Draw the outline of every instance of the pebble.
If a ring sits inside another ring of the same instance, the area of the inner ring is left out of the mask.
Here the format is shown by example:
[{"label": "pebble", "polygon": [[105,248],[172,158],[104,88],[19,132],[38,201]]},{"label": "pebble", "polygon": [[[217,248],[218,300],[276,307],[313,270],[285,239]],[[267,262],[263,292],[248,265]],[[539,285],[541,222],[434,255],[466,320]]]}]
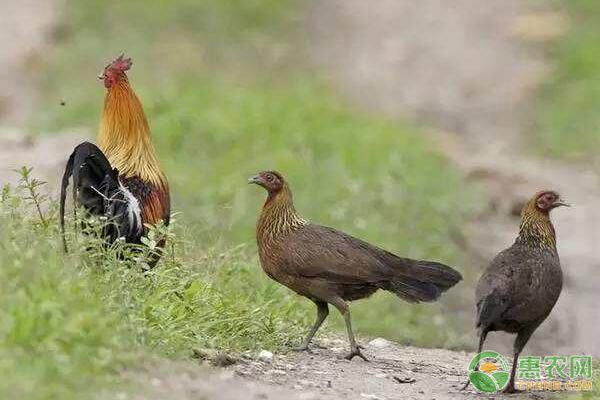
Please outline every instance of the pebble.
[{"label": "pebble", "polygon": [[383,348],[387,347],[391,345],[391,342],[383,338],[375,338],[369,342],[369,346],[377,348]]},{"label": "pebble", "polygon": [[151,381],[151,385],[155,387],[157,387],[161,386],[161,382],[160,379],[156,378],[153,378]]},{"label": "pebble", "polygon": [[267,374],[280,375],[287,375],[287,372],[282,370],[275,369],[273,370],[267,371]]},{"label": "pebble", "polygon": [[382,398],[378,396],[373,394],[369,394],[361,393],[360,396],[366,399],[373,400],[382,400]]},{"label": "pebble", "polygon": [[266,350],[261,350],[258,356],[258,358],[260,361],[267,362],[272,362],[273,358],[273,353]]}]

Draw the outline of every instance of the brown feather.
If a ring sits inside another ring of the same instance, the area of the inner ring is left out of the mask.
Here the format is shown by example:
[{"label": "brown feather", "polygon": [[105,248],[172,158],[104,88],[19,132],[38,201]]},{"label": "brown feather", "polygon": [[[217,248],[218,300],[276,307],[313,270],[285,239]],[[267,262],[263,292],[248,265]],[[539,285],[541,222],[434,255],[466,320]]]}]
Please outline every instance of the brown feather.
[{"label": "brown feather", "polygon": [[265,272],[272,278],[307,297],[325,301],[337,297],[347,300],[354,300],[368,296],[380,289],[389,290],[406,300],[411,302],[432,301],[438,298],[441,293],[460,281],[461,275],[449,267],[439,263],[402,258],[361,240],[334,229],[312,224],[300,216],[293,205],[292,194],[286,182],[280,190],[270,192],[262,210],[257,226],[257,240],[261,264]]},{"label": "brown feather", "polygon": [[[108,159],[112,167],[117,169],[122,182],[140,202],[143,224],[155,224],[161,221],[169,222],[170,206],[169,186],[166,178],[160,166],[152,140],[149,125],[141,103],[137,96],[131,87],[125,72],[131,65],[130,60],[121,57],[107,67],[105,74],[109,74],[114,81],[108,86],[104,104],[104,108],[99,131],[99,141],[100,147]],[[115,69],[119,70],[110,75]]]}]

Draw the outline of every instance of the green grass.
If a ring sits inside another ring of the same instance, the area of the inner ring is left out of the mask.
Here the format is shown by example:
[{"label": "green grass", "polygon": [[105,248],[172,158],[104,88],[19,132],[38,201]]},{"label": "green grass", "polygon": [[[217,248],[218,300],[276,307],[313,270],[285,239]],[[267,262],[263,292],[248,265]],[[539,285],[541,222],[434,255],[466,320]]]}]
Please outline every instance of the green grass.
[{"label": "green grass", "polygon": [[[178,222],[171,233],[173,246],[155,270],[142,276],[131,262],[119,262],[115,250],[104,250],[95,243],[91,254],[82,238],[74,239],[74,253],[65,259],[61,254],[53,215],[48,226],[29,216],[32,209],[13,195],[3,202],[0,224],[12,227],[0,232],[0,355],[0,373],[8,373],[22,397],[53,398],[63,389],[62,398],[80,398],[80,391],[95,393],[120,381],[119,373],[145,354],[176,358],[188,357],[193,347],[213,347],[237,351],[262,349],[283,350],[291,343],[298,343],[315,316],[312,304],[271,281],[262,273],[256,255],[253,229],[265,195],[261,188],[246,185],[246,178],[262,169],[276,169],[285,174],[294,192],[297,207],[308,219],[338,228],[406,256],[441,260],[469,274],[466,258],[451,240],[468,218],[472,201],[470,189],[463,186],[458,174],[431,147],[414,126],[362,114],[339,100],[304,63],[304,37],[298,19],[304,3],[289,1],[184,1],[173,4],[160,1],[71,1],[64,25],[57,31],[58,46],[39,74],[43,102],[31,124],[42,133],[84,127],[94,132],[98,123],[104,89],[94,77],[110,59],[124,50],[135,59],[130,79],[146,109],[160,158],[170,181]],[[452,311],[470,306],[471,291],[457,289],[445,296],[441,304],[413,306],[384,293],[352,306],[354,327],[362,335],[375,335],[422,346],[464,347],[466,326]],[[341,331],[341,318],[333,312],[329,328]],[[0,397],[11,389],[0,384]]]},{"label": "green grass", "polygon": [[0,203],[0,222],[4,228],[0,233],[0,373],[3,377],[0,389],[0,398],[87,398],[100,387],[112,386],[118,379],[118,372],[147,353],[166,357],[188,358],[193,347],[212,347],[232,350],[277,349],[298,339],[308,321],[305,305],[297,301],[287,290],[263,278],[257,269],[254,259],[243,246],[224,252],[217,252],[186,240],[184,233],[177,231],[159,269],[143,274],[134,261],[118,261],[118,248],[105,249],[97,241],[81,236],[71,239],[71,255],[64,257],[58,231],[54,204],[46,214],[47,224],[42,224],[23,194],[5,192]]},{"label": "green grass", "polygon": [[567,13],[570,18],[570,30],[566,35],[550,46],[550,53],[549,57],[552,62],[553,70],[548,80],[542,87],[538,95],[538,106],[535,130],[535,147],[544,154],[571,159],[581,160],[598,159],[596,150],[600,144],[600,114],[598,110],[600,106],[600,3],[594,0],[562,0],[557,2],[559,8]]}]

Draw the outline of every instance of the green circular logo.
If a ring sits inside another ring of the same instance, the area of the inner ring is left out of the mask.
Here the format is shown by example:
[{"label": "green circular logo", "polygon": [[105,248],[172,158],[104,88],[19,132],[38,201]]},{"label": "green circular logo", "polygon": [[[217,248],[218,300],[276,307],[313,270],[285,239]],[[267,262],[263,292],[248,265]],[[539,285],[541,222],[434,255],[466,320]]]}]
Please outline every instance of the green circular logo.
[{"label": "green circular logo", "polygon": [[469,365],[468,370],[468,376],[470,381],[477,390],[487,393],[494,393],[504,389],[507,386],[510,375],[510,371],[509,366],[505,358],[497,352],[489,351],[484,351],[474,356]]}]

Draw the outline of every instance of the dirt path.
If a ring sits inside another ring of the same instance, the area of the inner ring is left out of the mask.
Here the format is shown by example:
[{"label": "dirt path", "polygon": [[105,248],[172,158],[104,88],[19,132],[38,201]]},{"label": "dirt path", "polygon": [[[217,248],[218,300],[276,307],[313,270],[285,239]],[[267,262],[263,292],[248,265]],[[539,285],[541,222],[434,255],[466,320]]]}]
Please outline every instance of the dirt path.
[{"label": "dirt path", "polygon": [[32,109],[35,98],[35,87],[32,82],[31,72],[36,63],[50,44],[53,30],[57,19],[58,4],[61,0],[20,0],[18,1],[2,1],[2,13],[0,13],[0,66],[0,85],[2,89],[0,96],[0,117],[3,125],[23,125]]},{"label": "dirt path", "polygon": [[85,132],[60,134],[49,137],[33,137],[25,131],[24,126],[35,105],[36,97],[36,88],[33,84],[36,64],[52,45],[52,36],[60,10],[61,0],[22,0],[18,1],[3,1],[0,16],[0,86],[2,90],[0,94],[0,186],[6,183],[16,183],[19,177],[11,170],[24,166],[34,167],[36,177],[49,181],[55,188],[59,177],[61,166],[66,160],[68,151],[85,136]]},{"label": "dirt path", "polygon": [[[407,114],[433,127],[432,139],[464,170],[467,178],[485,184],[491,210],[472,223],[470,241],[479,254],[486,260],[513,242],[518,226],[518,219],[511,215],[511,209],[541,188],[555,188],[574,204],[574,208],[557,211],[553,217],[558,231],[558,245],[566,278],[565,288],[552,315],[534,336],[525,352],[570,354],[581,353],[600,355],[600,325],[595,321],[600,314],[596,307],[600,282],[600,254],[595,247],[600,240],[600,210],[596,205],[600,192],[600,182],[597,174],[584,168],[535,158],[524,151],[522,142],[531,92],[548,71],[531,50],[532,41],[549,39],[564,30],[565,18],[559,14],[533,8],[532,4],[524,0],[457,0],[450,3],[437,0],[379,0],[376,5],[359,0],[318,0],[311,17],[313,55],[316,63],[324,68],[334,85],[359,104],[371,110],[397,116]],[[507,353],[510,348],[510,339],[496,334],[487,346]]]},{"label": "dirt path", "polygon": [[[276,355],[271,362],[252,361],[243,363],[235,367],[238,374],[260,380],[271,385],[282,386],[303,394],[303,399],[350,399],[362,400],[367,399],[378,400],[407,399],[481,399],[481,395],[472,388],[465,391],[460,390],[465,380],[467,366],[474,354],[440,349],[425,349],[400,346],[380,338],[375,339],[365,344],[364,354],[370,359],[369,363],[358,359],[349,361],[342,358],[348,351],[346,339],[329,338],[319,340],[323,348],[313,348],[310,353],[292,353],[284,355]],[[528,399],[533,398],[553,398],[557,394],[551,393],[529,395],[521,393],[513,396],[499,395],[486,395],[485,399],[508,398]]]}]

